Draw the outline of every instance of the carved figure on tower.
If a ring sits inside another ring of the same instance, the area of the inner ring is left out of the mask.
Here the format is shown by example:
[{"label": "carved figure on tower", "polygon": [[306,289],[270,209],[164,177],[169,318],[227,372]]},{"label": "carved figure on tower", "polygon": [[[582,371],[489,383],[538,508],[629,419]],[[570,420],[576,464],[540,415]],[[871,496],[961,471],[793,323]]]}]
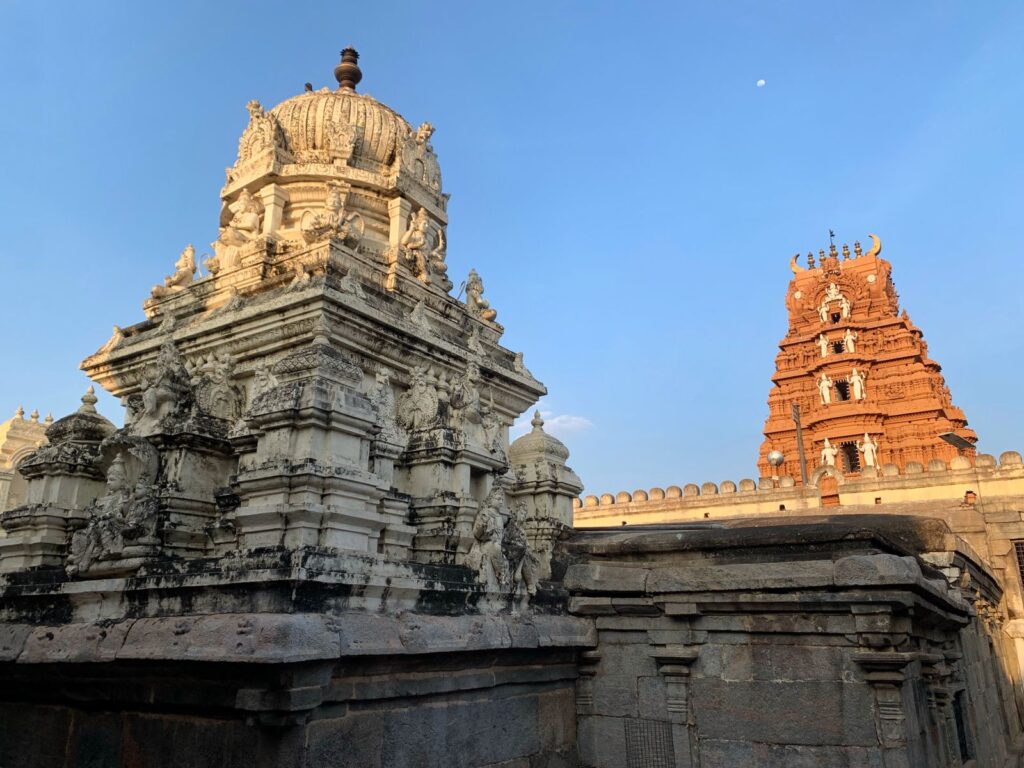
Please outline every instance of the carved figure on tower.
[{"label": "carved figure on tower", "polygon": [[851,393],[854,400],[859,401],[864,400],[866,396],[865,389],[865,385],[866,375],[858,371],[855,367],[848,378],[851,388]]},{"label": "carved figure on tower", "polygon": [[831,445],[829,438],[825,437],[823,446],[820,457],[822,466],[836,466],[836,457],[840,451]]},{"label": "carved figure on tower", "polygon": [[853,353],[856,351],[855,346],[856,339],[858,338],[858,334],[851,329],[847,327],[843,339],[845,351],[848,353]]},{"label": "carved figure on tower", "polygon": [[863,454],[863,463],[865,467],[873,467],[877,466],[877,459],[878,443],[871,438],[869,434],[865,431],[863,441],[858,441],[856,445],[857,449]]},{"label": "carved figure on tower", "polygon": [[817,386],[822,405],[827,405],[831,403],[831,394],[833,382],[827,375],[825,372],[822,372],[820,377],[817,382]]},{"label": "carved figure on tower", "polygon": [[820,349],[821,357],[826,357],[828,353],[829,342],[827,336],[823,333],[818,335],[817,343]]},{"label": "carved figure on tower", "polygon": [[482,281],[475,269],[471,269],[466,282],[466,304],[470,314],[489,322],[494,322],[497,315],[496,310],[490,308],[489,302],[483,298],[484,289]]},{"label": "carved figure on tower", "polygon": [[170,295],[182,290],[193,282],[196,270],[195,249],[190,243],[182,252],[175,264],[175,271],[172,275],[165,277],[164,284],[153,287],[151,293],[152,298],[159,298]]},{"label": "carved figure on tower", "polygon": [[402,252],[407,264],[417,278],[424,282],[429,282],[427,251],[428,242],[427,233],[427,216],[425,208],[420,208],[410,221],[409,227],[403,236],[400,243]]}]

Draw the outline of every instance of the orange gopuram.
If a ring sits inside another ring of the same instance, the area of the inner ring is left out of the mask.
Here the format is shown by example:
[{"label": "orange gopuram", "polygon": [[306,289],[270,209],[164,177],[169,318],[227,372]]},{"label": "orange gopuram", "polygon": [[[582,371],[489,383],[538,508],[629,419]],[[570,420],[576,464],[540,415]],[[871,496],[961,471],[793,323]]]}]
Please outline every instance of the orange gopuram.
[{"label": "orange gopuram", "polygon": [[905,310],[901,312],[888,261],[880,257],[881,241],[871,234],[872,247],[865,253],[857,242],[852,253],[844,244],[841,255],[833,244],[827,254],[820,250],[818,260],[808,253],[806,269],[798,265],[796,255],[790,263],[794,274],[787,291],[788,333],[780,343],[758,465],[762,478],[790,476],[801,483],[800,452],[797,439],[799,421],[808,477],[813,483],[823,474],[848,476],[884,472],[886,463],[896,465],[901,473],[925,469],[933,459],[948,463],[959,454],[973,462],[976,438],[962,411],[953,404],[938,363],[930,359],[921,329],[914,326]]}]

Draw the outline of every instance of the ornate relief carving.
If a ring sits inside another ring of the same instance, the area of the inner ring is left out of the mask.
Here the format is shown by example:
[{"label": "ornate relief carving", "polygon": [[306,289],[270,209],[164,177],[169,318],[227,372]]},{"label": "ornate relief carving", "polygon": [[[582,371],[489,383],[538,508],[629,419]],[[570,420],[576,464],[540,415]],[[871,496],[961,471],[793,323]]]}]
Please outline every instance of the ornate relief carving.
[{"label": "ornate relief carving", "polygon": [[327,237],[335,236],[354,248],[358,246],[365,232],[365,221],[359,213],[345,214],[345,197],[338,185],[329,185],[323,213],[318,213],[308,210],[303,213],[300,222],[300,230],[306,243],[312,243]]},{"label": "ornate relief carving", "polygon": [[472,532],[474,540],[466,557],[466,564],[478,574],[478,580],[494,591],[502,590],[508,583],[508,570],[502,547],[505,525],[500,510],[503,503],[503,491],[495,486],[481,505],[480,509],[474,520]]},{"label": "ornate relief carving", "polygon": [[540,566],[539,558],[531,549],[523,524],[528,516],[526,503],[520,499],[513,506],[512,514],[505,526],[501,546],[503,555],[507,563],[511,593],[515,593],[522,584],[528,594],[532,596],[536,593],[539,580]]},{"label": "ornate relief carving", "polygon": [[240,138],[236,168],[252,158],[257,157],[267,152],[276,150],[285,146],[284,138],[279,125],[274,115],[266,112],[258,100],[250,100],[246,106],[250,116],[250,122]]},{"label": "ornate relief carving", "polygon": [[397,408],[397,423],[409,432],[415,432],[431,428],[436,424],[438,411],[438,394],[434,387],[428,383],[425,369],[417,365],[411,372],[411,384],[408,390],[399,398]]},{"label": "ornate relief carving", "polygon": [[241,417],[244,395],[241,389],[232,379],[235,365],[231,354],[223,353],[218,356],[210,353],[206,357],[189,367],[196,403],[201,410],[208,415],[234,422]]},{"label": "ornate relief carving", "polygon": [[390,372],[382,366],[375,375],[375,383],[368,392],[368,397],[376,413],[380,430],[377,439],[383,442],[401,446],[405,444],[406,438],[398,425],[397,408],[395,394],[390,382]]},{"label": "ornate relief carving", "polygon": [[[70,576],[87,575],[94,571],[115,569],[123,559],[140,556],[157,543],[156,528],[159,505],[157,479],[159,466],[159,456],[155,448],[145,439],[127,434],[123,429],[103,442],[102,453],[114,453],[107,471],[105,492],[86,511],[89,519],[85,527],[72,534],[67,569]],[[120,563],[124,567],[138,566],[139,562]]]},{"label": "ornate relief carving", "polygon": [[167,341],[162,346],[157,358],[151,367],[144,370],[141,377],[142,395],[129,398],[126,420],[129,429],[135,434],[143,436],[154,433],[164,418],[184,405],[191,399],[190,376],[173,342]]},{"label": "ornate relief carving", "polygon": [[400,243],[400,253],[407,267],[413,272],[414,276],[424,282],[429,282],[428,261],[428,253],[429,241],[427,231],[427,216],[425,208],[420,208],[410,220],[408,228],[402,237]]}]

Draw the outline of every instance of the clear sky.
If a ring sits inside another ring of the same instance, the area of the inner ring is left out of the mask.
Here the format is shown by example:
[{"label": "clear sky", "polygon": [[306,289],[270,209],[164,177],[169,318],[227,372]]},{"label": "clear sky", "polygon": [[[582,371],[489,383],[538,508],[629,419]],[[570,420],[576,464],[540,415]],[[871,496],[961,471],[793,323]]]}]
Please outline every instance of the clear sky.
[{"label": "clear sky", "polygon": [[[879,234],[900,295],[987,453],[1024,448],[1022,309],[1024,182],[1024,6],[1021,2],[597,2],[60,2],[7,2],[0,3],[0,196],[6,232],[0,241],[1,417],[21,404],[60,416],[74,409],[87,383],[77,363],[109,339],[111,326],[141,321],[141,303],[189,241],[202,253],[217,236],[218,194],[254,97],[268,107],[302,91],[304,82],[331,86],[340,48],[353,43],[363,55],[361,87],[416,123],[430,119],[450,201],[448,262],[456,284],[475,266],[506,330],[505,346],[525,352],[526,364],[551,392],[541,405],[590,493],[753,476],[778,341],[786,331],[785,295],[791,254],[827,247],[829,227],[841,244]],[[100,410],[120,421],[119,405],[105,397]]]}]

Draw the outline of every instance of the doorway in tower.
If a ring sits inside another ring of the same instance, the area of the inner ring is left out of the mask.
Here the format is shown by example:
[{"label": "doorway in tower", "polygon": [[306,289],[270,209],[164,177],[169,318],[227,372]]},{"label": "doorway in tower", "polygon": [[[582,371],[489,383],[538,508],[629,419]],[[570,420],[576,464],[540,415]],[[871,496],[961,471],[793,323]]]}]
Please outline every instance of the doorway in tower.
[{"label": "doorway in tower", "polygon": [[850,400],[850,387],[849,382],[843,379],[837,379],[833,381],[836,394],[836,399],[839,401],[846,401]]},{"label": "doorway in tower", "polygon": [[844,473],[855,473],[860,472],[861,468],[859,454],[855,441],[840,443],[840,454],[842,458],[843,468]]}]

